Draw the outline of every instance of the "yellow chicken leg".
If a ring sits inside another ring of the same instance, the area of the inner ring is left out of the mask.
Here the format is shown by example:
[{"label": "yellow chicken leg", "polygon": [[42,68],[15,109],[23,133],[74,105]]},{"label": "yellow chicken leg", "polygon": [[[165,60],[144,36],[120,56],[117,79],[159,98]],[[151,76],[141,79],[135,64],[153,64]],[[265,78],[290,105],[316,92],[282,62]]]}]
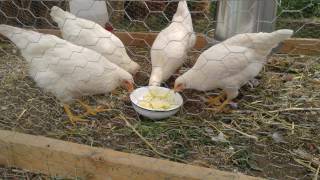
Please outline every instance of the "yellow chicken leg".
[{"label": "yellow chicken leg", "polygon": [[232,100],[227,99],[217,108],[216,112],[222,112],[224,110],[225,106],[229,104],[231,101]]},{"label": "yellow chicken leg", "polygon": [[224,92],[222,93],[218,96],[214,97],[209,97],[208,100],[209,106],[220,105],[221,105],[221,100],[226,97],[224,96],[226,95]]},{"label": "yellow chicken leg", "polygon": [[80,121],[85,122],[88,120],[83,119],[79,116],[77,116],[73,115],[73,114],[70,109],[70,106],[67,104],[62,105],[64,106],[64,109],[68,117],[72,124],[76,124],[75,123]]},{"label": "yellow chicken leg", "polygon": [[108,109],[103,109],[102,107],[98,106],[97,108],[93,108],[89,105],[88,105],[80,100],[77,100],[81,105],[82,106],[86,109],[86,113],[84,114],[85,116],[90,115],[95,115],[100,112],[105,112],[110,110]]},{"label": "yellow chicken leg", "polygon": [[119,92],[119,89],[116,89],[111,92],[111,94],[115,96],[117,96],[122,93]]}]

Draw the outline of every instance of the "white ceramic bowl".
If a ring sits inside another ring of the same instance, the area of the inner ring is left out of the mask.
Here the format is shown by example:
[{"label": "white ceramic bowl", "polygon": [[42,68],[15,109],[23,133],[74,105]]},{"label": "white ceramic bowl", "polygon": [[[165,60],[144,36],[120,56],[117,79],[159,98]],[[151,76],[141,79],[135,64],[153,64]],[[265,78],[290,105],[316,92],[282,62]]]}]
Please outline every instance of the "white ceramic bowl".
[{"label": "white ceramic bowl", "polygon": [[171,91],[170,89],[163,87],[151,86],[147,86],[145,87],[141,87],[134,90],[130,95],[130,99],[132,103],[134,109],[140,114],[146,117],[154,120],[163,119],[171,116],[177,113],[182,105],[183,104],[183,100],[182,96],[178,93],[175,93],[174,97],[176,106],[173,107],[165,110],[158,110],[150,109],[143,107],[142,107],[137,103],[141,100],[143,100],[144,95],[145,95],[149,92],[150,88],[156,88],[157,90],[166,91],[166,92]]}]

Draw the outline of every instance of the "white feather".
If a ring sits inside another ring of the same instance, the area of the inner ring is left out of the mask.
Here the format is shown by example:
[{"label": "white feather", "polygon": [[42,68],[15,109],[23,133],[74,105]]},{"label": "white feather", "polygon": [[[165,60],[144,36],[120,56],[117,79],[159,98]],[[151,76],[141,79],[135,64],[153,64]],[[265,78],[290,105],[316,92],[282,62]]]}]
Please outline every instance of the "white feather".
[{"label": "white feather", "polygon": [[105,1],[87,0],[71,0],[70,2],[69,0],[70,12],[77,15],[78,17],[90,20],[95,22],[103,26],[108,22],[108,13],[106,3]]},{"label": "white feather", "polygon": [[160,32],[154,42],[151,49],[152,73],[149,81],[149,85],[155,85],[159,86],[161,82],[165,81],[170,78],[170,76],[174,74],[176,70],[182,66],[186,58],[188,51],[194,46],[196,38],[193,29],[191,16],[189,11],[185,0],[179,2],[177,10],[174,16],[171,24]]},{"label": "white feather", "polygon": [[62,37],[67,40],[77,45],[85,47],[93,50],[101,54],[110,61],[116,64],[125,70],[133,74],[134,74],[139,70],[140,66],[135,62],[131,60],[127,53],[124,45],[119,38],[110,32],[106,30],[98,24],[92,21],[80,18],[55,6],[51,10],[50,14],[52,18],[58,25],[62,33]]},{"label": "white feather", "polygon": [[235,98],[238,94],[238,89],[243,85],[256,76],[261,70],[266,61],[266,57],[271,51],[275,47],[282,41],[291,37],[294,32],[291,30],[280,30],[270,33],[249,33],[237,35],[227,40],[208,49],[201,54],[193,67],[183,75],[177,78],[175,84],[184,84],[185,88],[206,91],[218,88],[222,89],[227,92],[228,98],[231,99]]},{"label": "white feather", "polygon": [[22,56],[25,58],[29,65],[29,74],[34,79],[38,86],[55,95],[60,100],[65,103],[82,96],[107,93],[113,90],[119,86],[122,80],[132,80],[132,76],[127,72],[116,65],[110,62],[105,58],[93,50],[78,46],[52,35],[47,35],[32,31],[5,25],[0,25],[0,33],[10,39],[21,51]]}]

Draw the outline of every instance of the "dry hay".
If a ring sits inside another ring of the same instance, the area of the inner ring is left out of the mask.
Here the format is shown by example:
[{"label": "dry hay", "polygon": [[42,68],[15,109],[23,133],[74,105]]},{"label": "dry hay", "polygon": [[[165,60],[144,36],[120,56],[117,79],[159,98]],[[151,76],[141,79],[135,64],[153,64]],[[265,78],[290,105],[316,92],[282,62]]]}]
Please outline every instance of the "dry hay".
[{"label": "dry hay", "polygon": [[0,178],[4,180],[18,180],[16,179],[23,180],[23,179],[30,180],[46,180],[50,178],[46,176],[45,175],[32,172],[30,172],[25,170],[14,168],[9,168],[1,167],[0,165]]},{"label": "dry hay", "polygon": [[[104,104],[111,111],[88,117],[90,123],[71,125],[68,120],[59,102],[53,97],[37,88],[27,74],[25,61],[20,57],[18,52],[8,43],[2,41],[0,55],[0,84],[0,128],[26,133],[40,135],[73,142],[95,146],[110,148],[117,150],[154,157],[161,158],[154,150],[169,156],[173,160],[182,159],[188,163],[208,167],[215,167],[223,170],[234,171],[240,171],[250,175],[273,178],[288,178],[293,177],[305,179],[312,177],[317,167],[315,163],[308,167],[307,158],[300,155],[304,154],[313,157],[320,156],[320,131],[319,110],[301,109],[292,108],[311,108],[320,107],[319,81],[320,77],[320,57],[274,55],[257,78],[259,84],[255,83],[256,87],[247,85],[242,88],[240,95],[235,101],[238,107],[232,109],[230,113],[215,114],[208,108],[205,102],[205,97],[218,92],[205,93],[189,90],[183,93],[185,103],[182,110],[174,117],[160,121],[152,121],[137,115],[131,106],[123,90],[119,89],[116,93],[109,96],[96,96],[85,99],[92,104]],[[135,58],[145,69],[136,76],[136,82],[139,86],[147,84],[150,65],[148,58],[148,49],[129,48]],[[122,116],[155,148],[151,150],[121,118]],[[186,66],[191,66],[198,53],[192,55]],[[73,106],[75,113],[80,113],[82,109],[75,104]],[[219,133],[225,136],[225,139],[216,137]],[[173,77],[168,83],[172,88]]]}]

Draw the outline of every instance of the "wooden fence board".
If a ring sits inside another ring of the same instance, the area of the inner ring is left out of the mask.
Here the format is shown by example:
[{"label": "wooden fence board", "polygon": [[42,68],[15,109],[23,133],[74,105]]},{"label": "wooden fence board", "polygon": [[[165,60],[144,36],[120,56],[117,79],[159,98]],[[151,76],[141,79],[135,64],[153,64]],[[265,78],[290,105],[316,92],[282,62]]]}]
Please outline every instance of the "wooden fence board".
[{"label": "wooden fence board", "polygon": [[0,130],[0,165],[4,165],[10,167],[16,167],[46,174],[52,176],[59,176],[67,178],[72,178],[79,177],[85,179],[101,179],[124,180],[128,179],[133,180],[143,179],[154,180],[168,179],[173,180],[190,180],[203,179],[228,180],[232,179],[243,180],[256,180],[261,178],[252,177],[237,173],[226,172],[214,169],[205,168],[168,161],[115,151],[109,149],[97,148],[59,140],[44,137],[25,134],[4,130]]},{"label": "wooden fence board", "polygon": [[[320,55],[320,39],[293,38],[290,39],[283,42],[281,47],[278,49],[278,53],[288,54],[295,55]],[[146,32],[114,32],[115,35],[121,39],[123,43],[127,46],[146,47],[151,47],[158,33]],[[203,34],[197,34],[197,39],[194,48],[197,50],[202,50],[208,46],[208,42]],[[56,35],[61,37],[61,34],[59,30],[45,29],[40,29],[37,31],[44,33]]]}]

